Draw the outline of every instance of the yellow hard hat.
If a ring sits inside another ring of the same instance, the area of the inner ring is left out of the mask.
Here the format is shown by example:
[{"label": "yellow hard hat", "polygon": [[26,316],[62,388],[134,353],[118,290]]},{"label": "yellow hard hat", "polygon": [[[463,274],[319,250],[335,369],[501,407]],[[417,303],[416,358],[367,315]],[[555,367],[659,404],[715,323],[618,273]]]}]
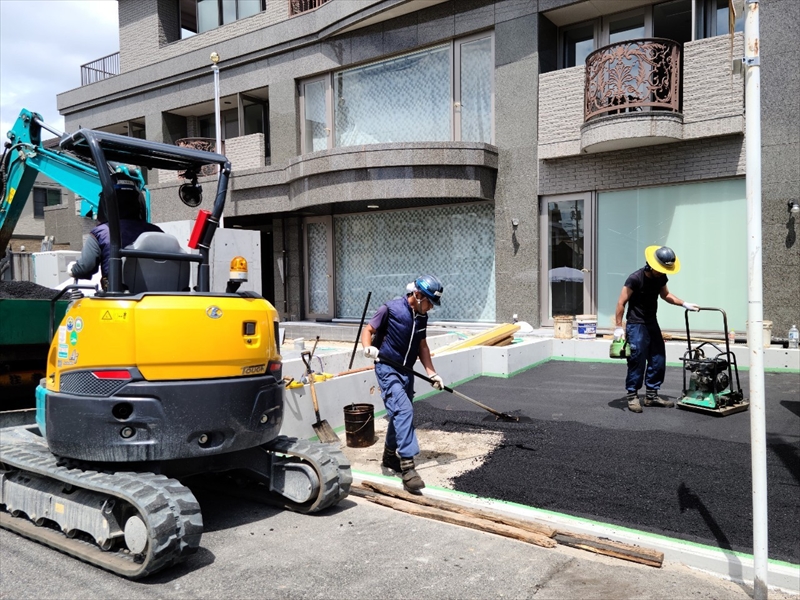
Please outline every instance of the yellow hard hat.
[{"label": "yellow hard hat", "polygon": [[680,262],[675,253],[671,248],[664,246],[653,245],[645,248],[645,256],[647,264],[655,271],[665,274],[675,274],[679,272],[681,267]]}]

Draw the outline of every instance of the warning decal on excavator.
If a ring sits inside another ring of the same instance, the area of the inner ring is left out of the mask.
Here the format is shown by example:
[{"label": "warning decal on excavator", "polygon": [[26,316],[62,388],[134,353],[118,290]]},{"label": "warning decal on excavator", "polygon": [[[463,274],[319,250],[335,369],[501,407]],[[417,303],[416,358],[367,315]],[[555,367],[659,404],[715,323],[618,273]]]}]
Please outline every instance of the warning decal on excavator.
[{"label": "warning decal on excavator", "polygon": [[102,313],[101,320],[104,321],[127,321],[129,311],[125,310],[107,310]]}]

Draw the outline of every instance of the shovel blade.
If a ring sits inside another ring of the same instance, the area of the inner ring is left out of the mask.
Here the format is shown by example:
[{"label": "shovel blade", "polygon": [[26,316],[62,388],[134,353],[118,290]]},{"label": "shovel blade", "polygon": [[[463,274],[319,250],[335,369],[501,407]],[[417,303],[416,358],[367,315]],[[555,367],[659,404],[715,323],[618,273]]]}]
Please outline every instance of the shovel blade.
[{"label": "shovel blade", "polygon": [[321,443],[341,443],[340,439],[328,422],[323,420],[311,425],[318,438]]}]

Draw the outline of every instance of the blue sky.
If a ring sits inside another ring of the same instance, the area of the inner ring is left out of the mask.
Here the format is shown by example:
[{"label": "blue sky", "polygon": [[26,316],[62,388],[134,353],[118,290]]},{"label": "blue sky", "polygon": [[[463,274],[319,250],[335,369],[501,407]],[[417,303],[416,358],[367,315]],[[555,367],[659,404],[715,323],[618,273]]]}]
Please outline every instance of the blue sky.
[{"label": "blue sky", "polygon": [[117,0],[0,0],[0,138],[5,141],[7,133],[23,107],[40,113],[46,122],[63,131],[64,121],[57,111],[56,95],[80,86],[80,65],[119,51]]}]

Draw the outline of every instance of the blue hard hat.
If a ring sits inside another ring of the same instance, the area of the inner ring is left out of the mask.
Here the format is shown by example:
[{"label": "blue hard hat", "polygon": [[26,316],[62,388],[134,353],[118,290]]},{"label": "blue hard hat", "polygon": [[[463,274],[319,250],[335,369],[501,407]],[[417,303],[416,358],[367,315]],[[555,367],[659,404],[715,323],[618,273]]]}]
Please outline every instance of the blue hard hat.
[{"label": "blue hard hat", "polygon": [[443,291],[443,286],[440,280],[436,277],[432,275],[422,275],[415,280],[416,289],[422,293],[426,297],[436,306],[440,306],[441,298]]}]

